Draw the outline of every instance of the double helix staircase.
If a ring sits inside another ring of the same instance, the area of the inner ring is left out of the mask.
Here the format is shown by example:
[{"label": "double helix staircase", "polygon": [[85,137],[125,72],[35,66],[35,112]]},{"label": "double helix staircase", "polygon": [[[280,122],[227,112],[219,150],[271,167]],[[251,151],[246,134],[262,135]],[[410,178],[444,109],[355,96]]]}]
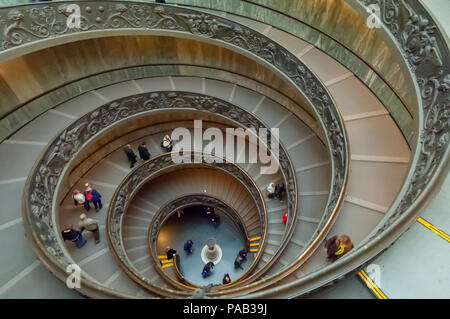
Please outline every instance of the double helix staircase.
[{"label": "double helix staircase", "polygon": [[[191,127],[191,120],[198,116],[211,126],[243,126],[217,112],[181,111],[174,117],[168,109],[160,110],[157,120],[142,117],[139,129],[122,134],[117,130],[107,144],[98,143],[98,151],[82,155],[68,173],[60,201],[55,203],[54,227],[59,230],[67,224],[77,225],[82,208],[73,206],[72,189],[83,189],[84,182],[90,182],[101,193],[104,206],[98,213],[89,211],[88,216],[100,220],[100,243],[96,245],[87,234],[88,243],[80,250],[66,242],[65,249],[72,260],[82,268],[83,276],[101,290],[110,289],[109,297],[152,297],[189,296],[193,289],[180,290],[159,272],[149,253],[149,228],[157,211],[173,199],[192,194],[207,193],[232,207],[240,216],[249,238],[262,237],[256,265],[249,277],[214,296],[283,297],[296,297],[357,268],[360,264],[354,263],[343,271],[337,271],[322,281],[295,288],[294,284],[330,269],[321,241],[316,245],[317,238],[348,234],[357,248],[367,246],[367,240],[390,216],[393,205],[397,205],[405,183],[411,178],[410,169],[417,157],[410,125],[412,115],[406,122],[396,107],[404,102],[388,84],[376,87],[381,76],[372,68],[364,79],[355,65],[338,61],[318,48],[324,44],[310,43],[291,30],[302,26],[300,20],[282,29],[271,24],[268,6],[264,7],[267,17],[259,20],[244,8],[248,6],[260,7],[246,0],[241,6],[219,5],[213,1],[180,1],[179,4],[202,13],[216,15],[264,35],[279,44],[311,70],[329,94],[342,118],[348,145],[350,163],[344,196],[338,203],[339,212],[331,219],[327,211],[335,177],[330,156],[329,136],[320,127],[316,114],[294,103],[290,91],[232,72],[225,76],[210,66],[173,65],[173,60],[160,58],[158,72],[112,81],[112,73],[104,72],[105,85],[80,85],[80,92],[54,104],[14,129],[0,144],[2,163],[0,170],[0,201],[4,204],[0,218],[0,253],[8,258],[1,258],[0,298],[77,298],[82,296],[46,270],[47,265],[38,259],[29,244],[34,239],[23,231],[23,196],[29,184],[27,180],[47,147],[67,127],[82,117],[119,100],[152,93],[187,94],[215,99],[230,104],[269,128],[279,128],[280,145],[295,176],[294,196],[279,200],[265,198],[264,193],[269,183],[288,183],[286,171],[280,170],[273,174],[261,174],[262,163],[236,163],[254,182],[262,196],[267,216],[267,233],[261,232],[262,223],[255,203],[245,187],[226,172],[203,167],[193,167],[170,171],[149,181],[131,201],[121,220],[123,248],[131,263],[150,284],[161,290],[161,294],[146,288],[130,277],[115,257],[107,238],[107,214],[118,187],[133,172],[122,149],[128,143],[134,149],[145,140],[153,159],[163,153],[159,143],[165,135],[180,126]],[[288,223],[283,224],[282,215],[289,210]],[[285,287],[280,292],[276,286]],[[236,81],[239,77],[247,80]]]}]

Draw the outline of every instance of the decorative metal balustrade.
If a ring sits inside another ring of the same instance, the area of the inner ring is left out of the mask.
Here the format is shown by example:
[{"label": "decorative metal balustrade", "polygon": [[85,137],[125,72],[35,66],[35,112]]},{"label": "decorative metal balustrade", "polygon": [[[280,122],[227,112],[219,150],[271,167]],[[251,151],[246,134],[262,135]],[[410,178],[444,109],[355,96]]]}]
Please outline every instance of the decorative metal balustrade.
[{"label": "decorative metal balustrade", "polygon": [[377,4],[381,10],[381,19],[385,27],[395,39],[400,51],[407,62],[418,88],[421,105],[417,148],[409,179],[405,185],[407,188],[406,192],[402,192],[401,201],[392,207],[387,214],[389,217],[385,222],[370,239],[374,239],[389,227],[406,212],[411,209],[430,188],[440,173],[446,174],[445,166],[448,160],[450,133],[449,127],[450,123],[450,57],[448,44],[430,15],[419,1],[365,0],[358,0],[362,5],[367,6]]},{"label": "decorative metal balustrade", "polygon": [[413,158],[408,176],[397,199],[386,213],[385,217],[375,230],[344,258],[335,263],[288,284],[269,288],[269,284],[245,287],[245,291],[255,291],[248,297],[259,298],[274,295],[281,296],[286,293],[290,296],[308,294],[331,282],[335,284],[346,277],[354,275],[385,250],[420,214],[428,201],[438,190],[449,171],[450,109],[450,48],[445,36],[440,32],[440,28],[420,2],[416,0],[354,0],[367,12],[371,12],[367,7],[374,4],[380,7],[382,25],[392,36],[408,66],[418,90],[417,93],[420,107],[415,117],[418,123],[416,148],[413,152]]},{"label": "decorative metal balustrade", "polygon": [[[249,247],[249,234],[247,229],[251,224],[254,228],[253,223],[246,223],[237,211],[218,198],[203,194],[186,195],[170,201],[161,207],[155,215],[150,224],[148,238],[150,254],[153,260],[157,270],[162,276],[167,276],[163,269],[158,267],[159,262],[157,250],[157,242],[158,234],[165,222],[172,216],[177,213],[178,209],[195,206],[205,206],[214,207],[215,211],[219,214],[222,223],[224,222],[231,226],[245,238],[245,247]],[[174,257],[174,272],[179,282],[184,285],[196,288],[201,288],[186,279],[181,270],[180,263],[180,254]],[[249,269],[235,281],[239,280],[244,277],[252,270]],[[257,233],[261,234],[263,231],[259,228]],[[172,279],[165,277],[170,281]]]},{"label": "decorative metal balustrade", "polygon": [[[94,31],[123,30],[145,31],[174,36],[185,36],[226,46],[249,55],[278,72],[302,92],[311,105],[326,135],[329,149],[332,172],[332,186],[325,212],[321,221],[324,228],[315,238],[324,238],[327,227],[336,217],[346,186],[349,166],[348,145],[342,119],[325,87],[307,67],[291,53],[263,35],[237,23],[229,21],[221,17],[202,13],[189,9],[170,6],[116,1],[112,2],[76,2],[82,9],[81,25],[79,29],[66,27],[68,3],[37,4],[30,6],[0,9],[1,22],[0,27],[0,55],[9,54],[16,49],[62,36],[69,42],[70,36],[89,31],[95,38]],[[262,125],[248,113],[233,107],[228,103],[209,97],[197,95],[185,96],[191,103],[186,104],[177,93],[152,93],[121,100],[108,104],[82,117],[74,122],[50,143],[30,174],[24,194],[24,221],[30,228],[36,245],[49,261],[62,271],[71,260],[64,247],[55,224],[56,205],[54,197],[59,188],[59,184],[67,169],[79,151],[87,145],[100,132],[116,122],[160,107],[169,109],[186,107],[214,113],[218,115],[224,115],[247,127],[254,123]],[[285,178],[289,205],[289,215],[294,218],[284,239],[288,240],[295,226],[297,206],[296,178],[286,154],[281,148],[279,161]],[[313,244],[317,247],[321,239],[317,239]]]},{"label": "decorative metal balustrade", "polygon": [[[25,212],[33,213],[26,218],[38,218],[32,233],[34,237],[44,240],[43,246],[50,255],[57,258],[60,269],[72,262],[61,241],[58,229],[53,227],[56,212],[51,215],[53,198],[57,192],[57,181],[63,179],[71,162],[76,156],[76,154],[99,134],[118,122],[154,111],[167,110],[194,110],[212,113],[230,120],[246,127],[253,127],[260,128],[265,126],[254,117],[245,111],[229,103],[205,95],[182,92],[152,92],[124,98],[111,102],[85,115],[73,123],[54,140],[46,151],[43,158],[34,168],[34,178],[28,185],[28,194],[26,198]],[[279,160],[281,171],[284,177],[288,194],[288,204],[294,217],[297,205],[296,184],[294,171],[282,145],[279,151]],[[267,223],[265,214],[260,215],[263,228]],[[238,169],[233,173],[235,176],[244,173]],[[166,292],[171,296],[175,296],[172,291]],[[51,193],[52,197],[47,197],[42,195]],[[169,156],[165,161],[171,161]],[[267,136],[270,140],[270,131]],[[46,180],[45,184],[39,183]],[[264,240],[261,246],[264,247]]]},{"label": "decorative metal balustrade", "polygon": [[[223,159],[213,155],[199,151],[185,151],[184,157],[190,163],[175,163],[172,158],[174,152],[161,154],[136,167],[121,183],[116,190],[111,200],[108,210],[106,224],[108,241],[116,259],[124,271],[136,282],[151,291],[170,296],[170,291],[166,292],[161,288],[156,287],[151,281],[140,273],[135,267],[128,257],[123,243],[122,230],[122,221],[128,207],[135,195],[139,192],[140,188],[155,178],[175,169],[192,168],[213,168],[223,171],[237,179],[249,193],[255,203],[260,222],[260,236],[267,236],[267,213],[264,199],[257,185],[249,175],[236,164],[227,162]],[[154,266],[158,273],[174,286],[182,290],[194,290],[195,286],[187,286],[172,280],[159,269],[156,248],[156,240],[163,223],[176,209],[187,205],[198,204],[218,206],[222,211],[230,213],[232,217],[237,219],[239,225],[246,226],[238,212],[232,211],[230,207],[221,201],[210,196],[191,194],[170,201],[167,205],[162,206],[152,219],[149,229],[149,253]],[[264,247],[259,251],[252,264],[240,278],[247,276],[254,268],[260,259]],[[224,161],[220,163],[212,163],[213,160]],[[246,234],[245,227],[242,233]]]},{"label": "decorative metal balustrade", "polygon": [[[198,205],[213,207],[228,215],[230,220],[233,222],[234,228],[238,230],[238,232],[244,235],[247,241],[249,238],[247,227],[250,226],[246,224],[238,212],[218,198],[203,194],[190,194],[171,200],[157,211],[153,218],[149,228],[149,244],[154,251],[155,262],[157,260],[156,247],[156,241],[160,230],[165,221],[171,216],[176,213],[178,209]],[[246,186],[251,189],[254,185],[247,177]],[[263,233],[263,229],[259,229],[259,234]],[[253,194],[255,195],[260,192],[258,190]],[[263,207],[262,201],[259,206]],[[260,215],[260,221],[261,219],[261,213]]]}]

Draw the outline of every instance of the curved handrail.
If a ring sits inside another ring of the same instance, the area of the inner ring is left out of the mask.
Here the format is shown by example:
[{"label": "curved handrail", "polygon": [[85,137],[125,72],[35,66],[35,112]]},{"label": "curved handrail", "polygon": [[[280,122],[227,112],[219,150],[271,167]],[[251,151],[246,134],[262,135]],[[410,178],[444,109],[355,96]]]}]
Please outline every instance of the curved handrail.
[{"label": "curved handrail", "polygon": [[[438,30],[431,17],[418,1],[402,2],[396,4],[395,10],[390,11],[390,15],[386,26],[397,40],[399,45],[399,49],[405,56],[421,94],[423,110],[419,110],[419,142],[414,153],[414,157],[407,180],[395,202],[391,205],[385,217],[375,230],[347,255],[333,264],[316,271],[290,283],[257,292],[263,288],[268,287],[276,281],[260,283],[258,287],[245,287],[240,291],[235,290],[236,296],[243,293],[248,297],[260,298],[295,290],[291,293],[296,296],[315,289],[328,282],[341,278],[350,270],[360,267],[371,260],[376,255],[383,251],[395,239],[415,220],[425,206],[427,201],[438,189],[444,178],[448,173],[450,164],[449,155],[450,151],[449,144],[450,136],[448,112],[449,108],[448,95],[450,91],[450,50],[440,33],[434,30]],[[360,1],[362,5],[377,3],[377,0]],[[431,52],[441,59],[437,61],[430,56]],[[253,294],[247,295],[252,290]]]},{"label": "curved handrail", "polygon": [[[30,175],[30,180],[34,176],[36,185],[27,181],[27,186],[35,192],[24,194],[24,212],[30,211],[30,206],[42,211],[48,206],[47,199],[39,196],[40,192],[52,190],[55,194],[55,189],[44,188],[40,187],[36,188],[48,175],[44,174],[51,173],[53,188],[57,179],[65,175],[65,169],[54,169],[53,164],[63,165],[64,161],[51,162],[61,156],[68,155],[72,156],[83,148],[86,142],[90,142],[94,136],[100,133],[115,122],[134,117],[138,114],[145,114],[154,110],[163,109],[181,110],[185,109],[202,110],[208,112],[214,112],[224,104],[218,100],[203,95],[183,92],[154,92],[135,96],[123,98],[105,105],[85,115],[73,123],[51,142],[42,154],[45,159],[37,162],[34,168],[35,175]],[[44,253],[52,254],[58,252],[60,257],[68,259],[60,259],[58,266],[63,269],[61,262],[71,263],[70,257],[63,252],[64,246],[59,244],[58,237],[47,237],[48,229],[42,229],[42,224],[38,223],[38,230],[42,231],[40,238],[34,228],[32,232],[35,240],[46,240],[47,244]],[[252,123],[259,127],[258,121],[243,115],[243,111],[230,104],[223,113],[231,112],[236,118],[250,126]],[[92,278],[86,277],[86,282],[96,282]],[[191,98],[182,103],[182,96]],[[201,96],[203,101],[198,101]],[[67,166],[72,161],[68,160]],[[48,228],[48,223],[43,225]],[[46,266],[52,264],[47,262]],[[284,150],[281,147],[280,152]]]},{"label": "curved handrail", "polygon": [[[217,16],[197,12],[189,9],[151,4],[116,2],[102,2],[110,15],[106,23],[96,27],[105,29],[132,28],[148,30],[155,29],[160,33],[164,31],[169,35],[187,35],[209,41],[216,41],[233,49],[247,52],[252,58],[256,58],[278,72],[303,93],[311,104],[326,134],[333,168],[332,181],[333,185],[328,204],[333,205],[342,198],[348,176],[348,146],[342,119],[326,89],[308,68],[292,54],[266,37],[246,27]],[[39,166],[39,172],[35,171],[31,174],[24,194],[27,208],[23,213],[29,217],[23,219],[38,224],[38,228],[33,228],[35,241],[44,241],[48,249],[41,251],[57,263],[62,262],[67,263],[70,259],[52,223],[53,217],[49,217],[49,210],[55,211],[55,203],[52,199],[55,191],[59,188],[59,179],[76,152],[105,125],[101,122],[95,122],[101,114],[93,114],[92,120],[83,116],[84,123],[77,122],[79,127],[70,126],[59,138],[54,140],[46,149],[44,155],[49,156]],[[7,40],[3,42],[3,48],[7,50],[28,44],[38,40],[47,39],[51,36],[61,36],[65,34],[76,34],[77,30],[60,30],[54,28],[65,22],[64,14],[54,8],[64,8],[65,2],[57,6],[53,4],[37,5],[33,8],[33,14],[40,13],[45,16],[50,12],[56,20],[41,22],[45,24],[52,22],[52,26],[47,28],[48,33],[37,36],[32,31],[26,39],[22,32],[28,32],[24,11],[17,7],[9,11],[10,27],[5,34]],[[149,16],[145,26],[141,25],[137,17],[129,13],[137,9]],[[89,19],[83,16],[82,29],[86,30],[94,25]],[[76,2],[86,10],[88,3]],[[116,111],[117,104],[112,104],[110,111]],[[337,214],[337,205],[331,210]],[[85,131],[89,126],[93,131]],[[44,239],[35,233],[43,234]],[[294,173],[292,180],[296,185]]]},{"label": "curved handrail", "polygon": [[[156,287],[146,278],[142,276],[129,259],[124,247],[121,228],[123,217],[130,203],[138,191],[153,178],[157,176],[161,176],[167,170],[172,170],[175,168],[196,165],[193,167],[203,166],[222,170],[230,174],[239,180],[249,192],[255,202],[261,221],[262,233],[267,234],[267,213],[264,199],[255,181],[241,168],[236,164],[228,162],[226,158],[221,158],[212,154],[204,152],[192,150],[183,150],[183,157],[187,156],[189,163],[174,163],[171,156],[179,152],[165,153],[158,155],[139,165],[124,178],[117,188],[112,198],[108,209],[106,221],[106,226],[108,241],[109,245],[114,256],[123,270],[136,282],[147,289],[169,297],[173,297],[172,291]],[[242,279],[249,274],[254,268],[261,257],[263,249],[261,249],[250,266],[241,276]],[[160,215],[158,219],[154,219],[150,231],[159,230],[161,223],[161,218],[166,217]],[[173,281],[166,277],[173,284],[184,290],[193,290],[193,288]],[[156,234],[149,234],[149,239],[155,239]],[[213,158],[221,161],[217,163],[212,163]],[[208,157],[209,161],[203,162],[204,156]],[[155,259],[154,252],[151,252],[154,259]],[[152,245],[155,243],[151,242],[148,244]],[[159,268],[155,267],[158,272]],[[264,239],[262,245],[264,247]]]},{"label": "curved handrail", "polygon": [[[242,0],[249,4],[263,8],[277,13],[281,15],[289,18],[302,24],[307,26],[315,31],[319,32],[323,36],[333,41],[345,49],[357,58],[359,62],[364,64],[382,80],[400,102],[411,117],[414,118],[414,115],[409,108],[405,100],[397,91],[392,85],[392,84],[387,81],[386,76],[376,69],[361,57],[361,55],[356,52],[346,44],[340,40],[334,38],[318,28],[305,21],[303,21],[294,16],[292,16],[283,11],[278,10],[266,5],[248,0]],[[314,44],[310,42],[305,39],[304,40],[312,44]],[[320,49],[325,53],[327,52]]]},{"label": "curved handrail", "polygon": [[[344,66],[349,68],[354,74],[389,110],[389,104],[392,104],[391,100],[382,99],[385,92],[379,89],[377,90],[366,83],[365,78],[369,69],[377,77],[389,88],[392,93],[392,97],[398,101],[398,104],[402,106],[409,117],[414,120],[415,116],[408,105],[405,100],[393,86],[392,84],[387,81],[386,76],[362,58],[362,56],[353,50],[346,44],[340,40],[332,37],[317,27],[309,23],[287,13],[276,9],[267,4],[260,3],[249,0],[241,0],[249,5],[272,12],[298,23],[320,34],[320,38],[325,38],[328,40],[333,41],[335,45],[345,50],[346,56],[351,55],[355,57],[355,62]],[[193,3],[187,3],[186,1],[177,2],[179,5],[200,10],[205,9],[228,13],[251,20],[271,25],[267,19],[271,17],[265,13],[253,16],[246,10],[242,11],[242,6],[231,6],[229,7],[223,6],[219,9],[216,9],[212,6],[205,5],[197,1]],[[310,32],[301,32],[307,36],[301,36],[297,33],[293,32],[294,29],[287,27],[283,28],[280,24],[272,27],[278,29],[313,45],[319,50],[342,63],[336,56],[333,56],[333,52],[327,52],[323,46],[323,41],[317,42],[317,38],[309,39]],[[411,143],[411,132],[408,133],[403,131],[407,126],[401,124],[401,119],[396,113],[390,112],[394,120],[399,127],[407,142],[409,148]],[[360,74],[352,69],[352,65],[356,65],[360,66],[362,64],[366,66],[368,70],[364,69]],[[345,0],[352,6],[351,2],[360,0]],[[291,26],[293,24],[285,23],[282,25]],[[333,45],[333,51],[337,50]],[[275,17],[272,21],[276,21]],[[324,46],[327,48],[331,46]]]},{"label": "curved handrail", "polygon": [[[194,205],[203,205],[214,206],[216,210],[219,209],[224,214],[229,215],[231,222],[237,224],[240,232],[245,235],[246,241],[249,239],[245,224],[241,216],[230,206],[225,203],[221,200],[210,195],[198,194],[189,194],[171,200],[160,208],[153,217],[149,227],[148,236],[148,241],[150,256],[153,256],[153,263],[158,273],[167,279],[173,286],[179,286],[165,275],[164,271],[158,267],[157,248],[156,241],[160,230],[167,219],[174,214],[178,208],[182,208]],[[254,266],[252,266],[237,279],[244,278],[250,273]],[[253,187],[255,185],[247,185],[243,184],[244,188]],[[195,289],[200,286],[192,285]],[[262,228],[259,233],[264,233]],[[179,287],[183,290],[184,286]],[[259,198],[262,198],[261,193]],[[145,182],[148,183],[149,179]],[[256,192],[260,193],[259,190]]]},{"label": "curved handrail", "polygon": [[[190,193],[170,200],[165,204],[161,206],[159,210],[155,214],[149,228],[149,242],[150,240],[153,244],[157,238],[160,229],[167,219],[176,213],[178,209],[196,205],[211,206],[215,208],[219,208],[223,213],[228,215],[231,220],[236,226],[242,234],[244,234],[246,239],[249,239],[248,231],[245,226],[245,222],[237,211],[232,207],[221,200],[211,195]],[[154,225],[157,219],[159,222],[159,226]]]},{"label": "curved handrail", "polygon": [[178,254],[174,254],[173,258],[174,260],[173,265],[174,263],[174,272],[181,284],[183,284],[187,286],[191,286],[195,288],[202,288],[199,286],[194,284],[185,278],[181,271],[179,267],[180,261],[180,257]]}]

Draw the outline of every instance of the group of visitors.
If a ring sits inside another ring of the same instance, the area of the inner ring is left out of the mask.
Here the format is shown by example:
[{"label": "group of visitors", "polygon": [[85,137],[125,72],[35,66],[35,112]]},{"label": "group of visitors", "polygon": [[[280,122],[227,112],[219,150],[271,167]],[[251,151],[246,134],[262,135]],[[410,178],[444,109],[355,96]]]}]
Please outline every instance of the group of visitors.
[{"label": "group of visitors", "polygon": [[[99,222],[97,219],[89,218],[84,212],[79,216],[78,229],[74,228],[73,224],[68,224],[62,232],[62,236],[65,241],[68,240],[74,242],[77,248],[81,248],[87,243],[83,236],[83,231],[88,231],[92,233],[96,244],[100,243],[99,228]],[[97,213],[103,206],[101,200],[101,195],[93,188],[91,184],[86,183],[84,193],[76,189],[72,192],[72,197],[75,206],[82,205],[87,213],[91,208],[90,202],[93,204]]]},{"label": "group of visitors", "polygon": [[275,197],[276,198],[281,201],[283,200],[283,197],[285,190],[284,184],[280,184],[270,183],[266,190],[266,194],[267,198],[272,199]]},{"label": "group of visitors", "polygon": [[248,254],[246,249],[243,249],[239,251],[238,255],[235,260],[234,265],[235,269],[240,268],[238,269],[243,269],[242,264],[243,262],[247,260],[247,254]]},{"label": "group of visitors", "polygon": [[74,190],[72,196],[74,201],[74,205],[83,205],[86,211],[88,212],[91,208],[90,203],[94,203],[93,204],[97,212],[103,207],[101,200],[101,196],[97,191],[97,190],[93,188],[91,184],[87,183],[85,185],[85,191],[82,193],[77,189]]},{"label": "group of visitors", "polygon": [[[127,144],[124,150],[127,157],[130,163],[130,168],[133,168],[137,161],[137,156],[133,150],[130,144]],[[151,155],[149,151],[145,142],[142,142],[138,147],[138,152],[141,160],[146,161],[150,159]]]},{"label": "group of visitors", "polygon": [[80,215],[80,220],[78,224],[79,230],[75,229],[72,224],[67,225],[62,232],[62,236],[64,240],[68,240],[74,242],[77,248],[82,248],[87,242],[82,235],[85,230],[93,233],[94,239],[96,244],[100,243],[99,228],[99,221],[92,218],[88,218],[84,213]]},{"label": "group of visitors", "polygon": [[216,228],[220,223],[220,217],[219,215],[215,213],[215,211],[213,207],[207,207],[206,210],[206,215],[210,223]]},{"label": "group of visitors", "polygon": [[[130,168],[133,168],[134,166],[137,162],[137,156],[129,143],[125,147],[124,151],[130,163]],[[151,155],[149,151],[145,142],[143,142],[138,146],[138,150],[139,156],[142,161],[146,161],[150,159]],[[161,148],[163,148],[165,152],[171,152],[173,147],[173,143],[169,135],[165,135],[161,143]]]},{"label": "group of visitors", "polygon": [[[210,261],[211,262],[206,263],[202,271],[202,277],[205,278],[211,275],[212,273],[212,269],[213,269],[215,265],[214,263]],[[231,282],[231,278],[229,274],[225,274],[222,280],[222,284],[228,284]]]}]

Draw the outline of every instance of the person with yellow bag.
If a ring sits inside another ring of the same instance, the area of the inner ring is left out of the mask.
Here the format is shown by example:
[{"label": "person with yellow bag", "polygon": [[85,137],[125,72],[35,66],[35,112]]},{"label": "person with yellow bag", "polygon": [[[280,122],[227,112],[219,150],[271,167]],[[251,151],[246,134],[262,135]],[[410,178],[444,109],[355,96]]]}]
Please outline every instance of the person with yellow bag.
[{"label": "person with yellow bag", "polygon": [[350,239],[347,235],[340,235],[338,236],[334,236],[326,241],[325,244],[325,250],[327,254],[327,260],[333,262],[342,257],[347,253],[354,247],[353,244]]}]

